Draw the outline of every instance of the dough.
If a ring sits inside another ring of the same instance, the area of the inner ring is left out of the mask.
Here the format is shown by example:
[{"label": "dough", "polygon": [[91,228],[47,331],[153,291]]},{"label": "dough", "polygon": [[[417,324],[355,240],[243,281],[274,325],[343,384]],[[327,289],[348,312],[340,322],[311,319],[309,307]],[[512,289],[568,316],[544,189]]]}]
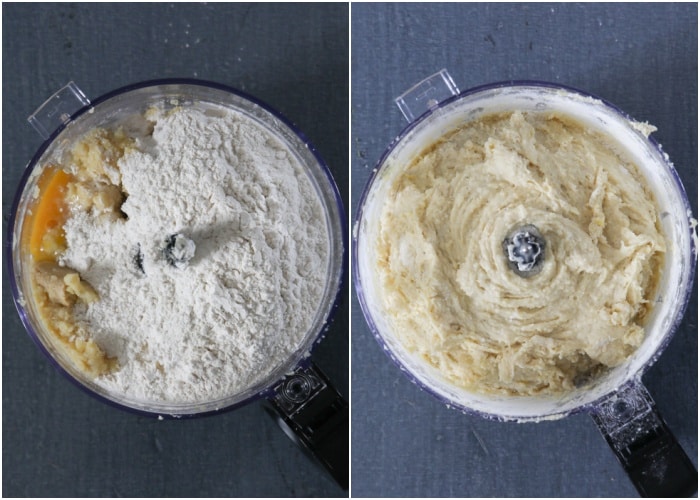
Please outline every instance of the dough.
[{"label": "dough", "polygon": [[[623,363],[644,340],[643,322],[651,307],[666,249],[654,197],[637,168],[620,154],[613,142],[562,115],[515,112],[484,117],[442,137],[395,177],[380,217],[376,246],[378,281],[383,307],[398,340],[410,351],[438,369],[452,383],[476,392],[515,395],[558,394],[589,383],[602,372]],[[535,276],[521,277],[509,268],[502,241],[513,229],[526,224],[534,224],[546,241],[542,269]]]}]

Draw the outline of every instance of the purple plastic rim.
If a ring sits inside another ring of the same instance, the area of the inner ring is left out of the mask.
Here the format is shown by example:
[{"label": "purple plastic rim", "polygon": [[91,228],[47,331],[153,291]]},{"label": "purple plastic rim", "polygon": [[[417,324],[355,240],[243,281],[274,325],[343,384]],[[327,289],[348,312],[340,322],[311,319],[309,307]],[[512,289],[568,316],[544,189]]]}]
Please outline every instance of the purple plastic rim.
[{"label": "purple plastic rim", "polygon": [[[629,121],[636,121],[627,113],[615,105],[595,95],[570,86],[543,81],[529,80],[512,80],[481,85],[466,90],[439,103],[408,124],[391,142],[385,150],[372,171],[361,194],[353,225],[351,256],[353,282],[358,301],[370,331],[384,352],[409,380],[420,388],[451,408],[457,409],[464,413],[499,421],[535,421],[545,418],[560,418],[593,409],[610,396],[615,390],[609,392],[594,400],[565,411],[538,416],[503,415],[481,411],[445,397],[412,373],[398,358],[380,333],[372,316],[364,294],[358,266],[358,241],[365,203],[374,185],[388,158],[410,132],[436,112],[466,97],[482,92],[506,88],[523,88],[530,87],[561,90],[599,101],[616,114]],[[684,318],[688,303],[693,290],[693,284],[696,271],[696,259],[691,258],[688,284],[673,322],[663,336],[653,353],[636,372],[631,374],[621,386],[640,381],[642,376],[658,359],[665,350]],[[692,212],[684,186],[677,172],[657,141],[650,135],[647,140],[659,155],[675,183],[687,214]],[[697,249],[692,227],[690,227],[690,256],[697,255]]]},{"label": "purple plastic rim", "polygon": [[[229,86],[210,81],[186,78],[148,80],[121,87],[92,100],[90,104],[76,111],[67,122],[57,128],[41,145],[23,171],[10,211],[4,247],[5,258],[9,271],[10,286],[14,303],[21,321],[29,337],[55,368],[73,384],[91,396],[110,406],[143,416],[167,419],[183,419],[215,415],[242,407],[256,400],[271,397],[274,393],[273,387],[280,381],[275,379],[269,386],[241,401],[207,411],[188,413],[178,413],[156,412],[133,407],[101,395],[88,387],[66,370],[54,357],[38,336],[26,311],[19,301],[20,290],[15,277],[15,269],[12,251],[17,212],[26,185],[34,169],[45,152],[66,127],[71,122],[112,98],[133,91],[151,87],[180,85],[211,88],[234,95],[250,102],[262,109],[278,120],[297,136],[312,154],[324,175],[337,207],[342,238],[341,268],[332,302],[324,321],[319,328],[309,348],[311,352],[323,339],[333,321],[341,300],[341,292],[346,275],[348,254],[348,233],[344,205],[335,180],[327,164],[313,144],[299,128],[277,110],[253,96]],[[308,356],[302,358],[293,368],[306,367],[311,361]]]}]

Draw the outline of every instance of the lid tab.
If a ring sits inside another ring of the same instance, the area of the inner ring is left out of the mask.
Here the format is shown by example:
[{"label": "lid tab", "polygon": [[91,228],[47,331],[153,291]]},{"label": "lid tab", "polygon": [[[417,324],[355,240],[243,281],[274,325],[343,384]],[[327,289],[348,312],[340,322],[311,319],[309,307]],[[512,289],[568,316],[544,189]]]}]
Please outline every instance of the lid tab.
[{"label": "lid tab", "polygon": [[443,69],[438,72],[430,76],[419,82],[395,99],[397,105],[406,119],[410,124],[427,111],[436,107],[441,102],[459,93],[459,89],[446,69]]},{"label": "lid tab", "polygon": [[76,84],[72,81],[57,91],[42,104],[33,114],[28,117],[28,121],[43,138],[48,139],[52,133],[60,127],[68,123],[73,115],[79,110],[90,105],[90,101]]}]

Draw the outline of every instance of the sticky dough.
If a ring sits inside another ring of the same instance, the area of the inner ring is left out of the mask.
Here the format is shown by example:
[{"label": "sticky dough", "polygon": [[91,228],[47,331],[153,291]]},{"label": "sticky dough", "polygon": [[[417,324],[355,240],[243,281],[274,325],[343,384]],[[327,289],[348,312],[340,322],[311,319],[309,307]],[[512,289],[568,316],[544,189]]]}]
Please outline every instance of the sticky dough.
[{"label": "sticky dough", "polygon": [[[608,368],[621,365],[642,342],[644,320],[651,307],[665,251],[655,200],[635,166],[621,156],[611,142],[563,116],[515,113],[485,117],[440,139],[395,177],[380,217],[377,239],[377,275],[383,307],[397,337],[405,348],[437,368],[452,383],[476,392],[516,395],[557,394],[585,384]],[[510,269],[501,244],[510,231],[524,224],[534,224],[546,240],[544,265],[540,273],[524,279]]]}]

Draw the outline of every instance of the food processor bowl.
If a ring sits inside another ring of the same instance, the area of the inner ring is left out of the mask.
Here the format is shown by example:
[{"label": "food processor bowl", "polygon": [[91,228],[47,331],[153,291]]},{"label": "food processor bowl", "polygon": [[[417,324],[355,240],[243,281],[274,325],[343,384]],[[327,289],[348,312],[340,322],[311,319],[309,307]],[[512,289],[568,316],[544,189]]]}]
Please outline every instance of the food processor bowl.
[{"label": "food processor bowl", "polygon": [[[489,84],[460,93],[448,72],[443,70],[414,86],[395,100],[409,124],[388,147],[375,168],[360,199],[353,231],[352,262],[355,287],[362,310],[370,329],[381,347],[392,360],[413,382],[451,407],[467,413],[502,421],[534,422],[561,418],[582,411],[588,411],[598,418],[604,414],[612,420],[609,429],[598,423],[607,438],[636,416],[659,416],[651,426],[657,431],[665,427],[650,397],[641,384],[641,376],[660,356],[682,319],[691,293],[697,255],[692,214],[683,186],[669,158],[649,135],[649,124],[637,122],[612,104],[577,89],[544,82],[521,81]],[[391,321],[384,309],[375,267],[377,261],[376,246],[380,214],[394,179],[425,149],[450,132],[481,117],[511,111],[541,113],[556,112],[608,137],[639,167],[658,202],[662,229],[667,241],[667,253],[652,310],[645,325],[645,337],[641,345],[625,363],[599,376],[592,384],[555,396],[507,396],[474,392],[450,383],[438,370],[407,350],[398,340]],[[698,475],[686,456],[681,468]],[[624,420],[613,407],[627,409]],[[639,489],[651,488],[634,481]],[[640,428],[637,437],[646,435]]]},{"label": "food processor bowl", "polygon": [[[12,291],[19,314],[29,335],[54,364],[74,382],[93,395],[112,404],[143,413],[179,417],[199,415],[234,408],[256,398],[267,396],[275,383],[307,359],[315,343],[319,341],[336,306],[343,274],[344,242],[343,209],[341,199],[329,169],[306,137],[276,111],[252,97],[219,84],[194,80],[158,80],[131,85],[111,92],[90,103],[72,83],[51,98],[29,119],[46,139],[26,168],[19,185],[10,216],[7,254]],[[34,199],[37,184],[46,163],[58,163],[77,141],[89,131],[99,127],[109,128],[120,125],[127,129],[139,126],[139,116],[152,107],[168,110],[177,107],[195,107],[208,112],[224,109],[236,111],[253,120],[286,146],[302,166],[323,207],[329,245],[329,257],[326,263],[324,291],[310,326],[301,343],[291,356],[252,387],[217,400],[192,403],[155,403],[108,392],[75,367],[57,347],[52,335],[47,331],[39,317],[30,289],[30,278],[28,257],[21,244],[28,229],[25,221]],[[78,109],[68,114],[64,107],[71,104]],[[51,123],[50,118],[59,119],[58,123]],[[49,129],[57,125],[56,129],[49,134]]]},{"label": "food processor bowl", "polygon": [[[17,310],[28,334],[53,365],[72,382],[98,400],[118,408],[151,417],[180,419],[214,414],[234,409],[258,399],[265,399],[265,407],[286,433],[327,471],[344,488],[348,487],[348,441],[349,423],[347,402],[312,360],[311,352],[328,330],[339,301],[346,262],[347,231],[342,200],[330,170],[306,136],[277,111],[252,96],[218,83],[189,79],[167,79],[142,82],[115,90],[91,102],[73,82],[58,90],[28,119],[45,140],[24,171],[10,213],[5,250],[12,293]],[[91,130],[121,126],[127,132],[138,133],[144,122],[142,114],[152,108],[166,111],[177,107],[191,107],[213,114],[228,110],[243,114],[278,140],[301,166],[323,209],[328,242],[328,256],[325,266],[323,291],[307,331],[293,352],[254,384],[216,399],[177,403],[143,400],[110,391],[95,383],[91,377],[75,367],[42,322],[31,290],[29,253],[22,243],[27,241],[27,215],[40,192],[38,182],[48,163],[59,164],[77,141]]]}]

